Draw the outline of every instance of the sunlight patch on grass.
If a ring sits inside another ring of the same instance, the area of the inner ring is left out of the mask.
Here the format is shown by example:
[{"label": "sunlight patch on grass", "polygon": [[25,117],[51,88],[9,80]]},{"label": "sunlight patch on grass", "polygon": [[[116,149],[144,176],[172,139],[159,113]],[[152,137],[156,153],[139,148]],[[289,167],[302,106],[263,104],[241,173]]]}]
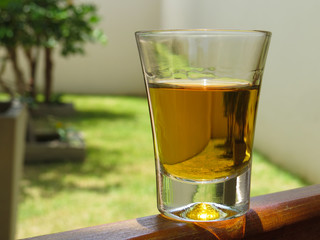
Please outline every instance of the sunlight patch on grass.
[{"label": "sunlight patch on grass", "polygon": [[302,179],[279,167],[269,161],[262,155],[257,152],[254,152],[253,157],[252,166],[251,189],[251,196],[255,196],[260,195],[292,189],[306,186],[309,184]]}]

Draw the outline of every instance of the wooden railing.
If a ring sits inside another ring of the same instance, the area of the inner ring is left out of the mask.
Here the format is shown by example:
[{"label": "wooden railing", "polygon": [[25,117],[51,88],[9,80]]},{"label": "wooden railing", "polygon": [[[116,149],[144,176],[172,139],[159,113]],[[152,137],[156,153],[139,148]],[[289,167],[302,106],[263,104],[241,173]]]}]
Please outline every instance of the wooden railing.
[{"label": "wooden railing", "polygon": [[251,198],[251,208],[245,216],[230,220],[218,222],[206,223],[188,223],[173,221],[157,215],[119,222],[91,227],[65,232],[30,238],[28,240],[89,240],[122,239],[187,239],[245,239],[264,240],[285,239],[320,240],[320,185],[314,185],[312,186],[266,195]]}]

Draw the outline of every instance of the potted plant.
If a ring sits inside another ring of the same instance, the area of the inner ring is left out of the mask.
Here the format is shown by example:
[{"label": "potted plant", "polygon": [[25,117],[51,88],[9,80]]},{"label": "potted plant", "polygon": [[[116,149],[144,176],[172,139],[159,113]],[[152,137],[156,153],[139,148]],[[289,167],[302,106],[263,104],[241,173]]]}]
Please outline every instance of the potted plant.
[{"label": "potted plant", "polygon": [[[23,32],[23,28],[21,24],[21,20],[18,16],[21,9],[20,9],[15,5],[9,3],[9,1],[1,1],[0,10],[0,47],[4,49],[1,57],[0,68],[0,85],[3,90],[10,96],[9,105],[15,97],[16,93],[17,93],[23,96],[26,90],[26,86],[24,78],[23,73],[19,64],[17,53],[17,49],[20,42],[20,38]],[[15,88],[14,90],[10,88],[8,83],[4,79],[4,74],[6,69],[7,63],[10,59],[15,79]],[[9,13],[12,14],[10,21],[5,21]],[[4,107],[7,108],[8,106]]]}]

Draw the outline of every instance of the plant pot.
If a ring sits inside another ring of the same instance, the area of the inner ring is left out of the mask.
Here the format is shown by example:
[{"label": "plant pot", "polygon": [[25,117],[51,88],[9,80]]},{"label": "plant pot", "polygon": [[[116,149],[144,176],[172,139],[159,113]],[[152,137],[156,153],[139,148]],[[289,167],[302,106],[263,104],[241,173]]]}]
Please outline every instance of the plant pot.
[{"label": "plant pot", "polygon": [[82,134],[79,132],[72,132],[73,136],[72,139],[69,138],[63,141],[59,137],[56,133],[41,135],[36,136],[36,140],[32,142],[27,142],[26,146],[25,163],[33,163],[56,162],[66,161],[77,162],[83,162],[85,159],[85,145]]}]

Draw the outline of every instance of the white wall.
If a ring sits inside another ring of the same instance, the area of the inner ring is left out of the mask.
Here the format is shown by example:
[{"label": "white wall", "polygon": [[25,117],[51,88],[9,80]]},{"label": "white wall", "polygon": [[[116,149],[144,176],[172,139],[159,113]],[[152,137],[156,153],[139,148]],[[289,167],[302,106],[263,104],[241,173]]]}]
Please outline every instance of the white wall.
[{"label": "white wall", "polygon": [[273,33],[263,81],[256,128],[255,147],[271,158],[271,160],[312,182],[320,183],[320,150],[319,146],[320,142],[320,46],[319,42],[320,38],[320,17],[319,13],[320,7],[320,1],[316,0],[303,1],[281,0],[283,1],[273,0],[266,1],[260,0],[244,0],[240,1],[230,0],[200,0],[196,1],[188,0],[164,0],[164,8],[162,22],[163,28],[220,28],[243,29],[255,29],[268,30]]},{"label": "white wall", "polygon": [[56,92],[81,93],[108,94],[145,94],[142,72],[139,61],[134,32],[138,30],[152,29],[160,27],[160,6],[161,0],[119,0],[82,0],[82,2],[87,2],[96,4],[102,17],[102,21],[99,26],[102,28],[108,37],[108,43],[105,47],[98,44],[88,45],[86,48],[87,53],[85,57],[79,56],[72,57],[65,59],[59,58],[55,66],[55,83],[54,88]]}]

